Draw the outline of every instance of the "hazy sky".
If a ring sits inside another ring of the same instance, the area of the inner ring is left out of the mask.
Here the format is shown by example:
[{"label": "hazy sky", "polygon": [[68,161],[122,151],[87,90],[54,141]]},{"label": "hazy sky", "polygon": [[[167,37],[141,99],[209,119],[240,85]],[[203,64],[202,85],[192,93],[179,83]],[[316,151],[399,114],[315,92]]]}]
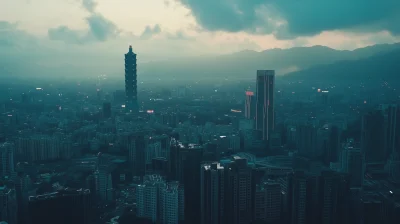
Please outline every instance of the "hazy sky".
[{"label": "hazy sky", "polygon": [[135,52],[155,58],[216,53],[228,53],[247,49],[256,50],[263,50],[271,48],[286,48],[297,46],[323,45],[338,49],[352,49],[378,43],[392,43],[400,40],[400,0],[281,0],[277,1],[273,0],[0,0],[0,48],[11,50],[10,45],[22,51],[33,49],[45,49],[52,51],[62,50],[69,54],[80,52],[88,54],[116,54],[126,51],[128,44],[132,44]]}]

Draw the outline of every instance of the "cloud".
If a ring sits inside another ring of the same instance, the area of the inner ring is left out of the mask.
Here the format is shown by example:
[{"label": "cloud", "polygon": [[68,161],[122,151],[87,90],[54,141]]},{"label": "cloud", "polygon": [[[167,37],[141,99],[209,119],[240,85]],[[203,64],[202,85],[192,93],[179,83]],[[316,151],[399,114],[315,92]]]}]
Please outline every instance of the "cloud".
[{"label": "cloud", "polygon": [[142,39],[149,39],[153,37],[153,36],[158,34],[161,33],[161,28],[159,24],[157,24],[152,27],[148,25],[146,26],[144,31],[143,32],[140,37]]},{"label": "cloud", "polygon": [[181,30],[179,30],[174,33],[167,33],[166,36],[168,39],[173,40],[193,40],[196,38],[187,35],[186,33]]},{"label": "cloud", "polygon": [[169,0],[164,0],[163,2],[165,7],[169,7],[170,5],[171,4]]},{"label": "cloud", "polygon": [[96,8],[97,4],[95,1],[91,0],[82,0],[82,6],[89,12],[94,13]]},{"label": "cloud", "polygon": [[72,30],[66,26],[60,26],[56,28],[52,28],[48,30],[48,36],[51,40],[55,40],[62,41],[69,44],[82,44],[86,42],[88,40],[85,35],[80,35],[79,32],[80,31]]},{"label": "cloud", "polygon": [[324,31],[345,30],[355,30],[359,32],[373,32],[386,30],[395,35],[400,35],[400,1],[396,0],[337,0],[333,1],[327,0],[311,0],[305,1],[277,0],[199,0],[177,0],[182,4],[191,10],[192,15],[201,26],[206,29],[212,31],[219,31],[238,32],[243,31],[251,33],[274,34],[277,38],[284,39],[292,39],[301,36],[313,36]]},{"label": "cloud", "polygon": [[8,53],[11,51],[15,52],[18,51],[22,51],[27,49],[29,50],[36,46],[37,42],[35,37],[19,29],[18,28],[18,24],[16,23],[12,23],[5,21],[0,21],[0,53]]},{"label": "cloud", "polygon": [[92,14],[91,16],[86,19],[89,26],[90,33],[96,40],[100,41],[104,41],[110,38],[117,36],[119,31],[116,25],[107,19],[105,18],[100,14]]},{"label": "cloud", "polygon": [[86,22],[88,26],[88,30],[73,30],[66,26],[62,25],[56,28],[52,28],[48,30],[48,37],[52,40],[56,40],[71,44],[81,44],[93,42],[102,42],[114,37],[118,36],[120,31],[116,25],[112,22],[99,13],[95,12],[97,4],[94,0],[82,0],[82,6],[91,14],[86,18]]},{"label": "cloud", "polygon": [[14,36],[12,32],[15,28],[16,27],[15,24],[12,24],[6,21],[0,21],[0,47],[9,47],[14,45],[15,44],[13,39],[13,35]]}]

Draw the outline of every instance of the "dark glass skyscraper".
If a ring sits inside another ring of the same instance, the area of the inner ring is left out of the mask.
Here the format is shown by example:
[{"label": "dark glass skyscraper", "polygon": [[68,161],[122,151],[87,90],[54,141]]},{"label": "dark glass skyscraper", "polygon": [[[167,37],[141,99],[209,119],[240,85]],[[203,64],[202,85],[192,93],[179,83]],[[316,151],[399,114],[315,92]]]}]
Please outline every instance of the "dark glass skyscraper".
[{"label": "dark glass skyscraper", "polygon": [[377,110],[366,114],[362,117],[361,138],[361,148],[362,152],[365,156],[365,160],[367,164],[384,164],[386,160],[386,144],[385,133],[386,135],[385,128],[385,119],[382,111]]},{"label": "dark glass skyscraper", "polygon": [[256,129],[263,131],[263,139],[268,141],[271,133],[274,129],[274,94],[275,74],[275,70],[257,70],[257,81],[256,86],[257,90],[256,97]]},{"label": "dark glass skyscraper", "polygon": [[129,51],[125,56],[125,80],[126,102],[126,106],[127,110],[131,110],[133,112],[138,111],[137,92],[137,60],[136,56],[137,56],[132,50],[132,46],[129,46]]}]

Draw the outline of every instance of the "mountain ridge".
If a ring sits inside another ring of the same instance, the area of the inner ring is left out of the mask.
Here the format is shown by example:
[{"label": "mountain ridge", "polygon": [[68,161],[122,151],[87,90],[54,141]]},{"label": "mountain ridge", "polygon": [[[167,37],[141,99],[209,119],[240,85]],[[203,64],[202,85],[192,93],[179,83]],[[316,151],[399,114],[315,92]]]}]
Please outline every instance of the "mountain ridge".
[{"label": "mountain ridge", "polygon": [[348,82],[368,82],[366,81],[374,82],[381,80],[386,80],[396,82],[400,82],[400,63],[397,62],[400,57],[400,49],[393,49],[392,51],[376,54],[370,57],[352,61],[350,60],[338,61],[332,64],[322,65],[318,65],[305,70],[297,71],[288,74],[283,77],[283,80],[291,81],[298,80],[312,80],[316,82],[323,82],[321,81],[330,82],[341,80]]},{"label": "mountain ridge", "polygon": [[[331,64],[340,61],[358,60],[372,56],[389,52],[396,49],[400,49],[400,43],[394,44],[381,44],[353,50],[336,50],[325,46],[299,47],[284,49],[276,48],[258,52],[248,50],[225,55],[215,55],[183,58],[148,62],[139,64],[138,74],[140,79],[184,79],[217,78],[224,79],[228,78],[237,79],[254,79],[255,71],[259,69],[275,69],[278,76],[296,71],[306,70],[315,66]],[[101,74],[108,74],[113,77],[123,77],[123,58],[97,55],[94,57],[85,57],[85,63],[73,63],[69,62],[67,67],[66,65],[53,66],[51,62],[44,58],[35,58],[31,56],[26,60],[22,60],[17,54],[11,57],[6,57],[7,60],[0,60],[0,76],[10,75],[24,77],[31,75],[35,77],[44,77],[57,75],[79,77],[79,74],[83,74],[95,76]],[[62,54],[57,60],[63,61]]]}]

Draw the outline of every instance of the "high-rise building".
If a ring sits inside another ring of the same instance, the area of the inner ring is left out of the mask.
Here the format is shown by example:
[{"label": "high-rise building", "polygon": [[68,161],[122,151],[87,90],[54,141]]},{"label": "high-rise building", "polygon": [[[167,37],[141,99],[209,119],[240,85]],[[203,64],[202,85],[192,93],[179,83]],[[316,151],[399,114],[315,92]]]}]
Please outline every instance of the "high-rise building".
[{"label": "high-rise building", "polygon": [[296,129],[296,143],[297,149],[300,155],[308,157],[316,157],[317,155],[317,148],[318,142],[317,140],[318,132],[316,127],[310,124],[306,124],[304,125],[299,125]]},{"label": "high-rise building", "polygon": [[264,221],[268,223],[280,223],[281,219],[282,200],[281,187],[278,182],[267,181],[260,184],[256,185],[254,202],[254,220],[260,220]]},{"label": "high-rise building", "polygon": [[129,46],[129,51],[125,56],[125,84],[126,102],[126,106],[127,110],[134,112],[138,111],[137,92],[137,56],[132,50],[132,46]]},{"label": "high-rise building", "polygon": [[318,195],[317,193],[318,201],[317,206],[317,211],[313,211],[313,216],[317,218],[315,224],[325,223],[328,224],[343,223],[347,223],[348,218],[343,209],[348,203],[347,199],[349,198],[349,190],[350,190],[348,177],[344,175],[341,175],[333,171],[323,171],[318,179]]},{"label": "high-rise building", "polygon": [[203,164],[201,167],[201,224],[220,224],[224,223],[224,186],[225,181],[224,176],[224,167],[220,163]]},{"label": "high-rise building", "polygon": [[101,201],[111,201],[113,200],[114,192],[111,171],[112,173],[112,165],[111,158],[110,156],[105,154],[99,153],[97,159],[96,169],[94,173],[94,180],[95,194],[98,200]]},{"label": "high-rise building", "polygon": [[17,213],[19,223],[27,223],[29,219],[28,216],[28,201],[32,183],[31,179],[28,174],[27,176],[22,174],[17,177],[15,181],[15,187],[17,199],[17,205],[18,209]]},{"label": "high-rise building", "polygon": [[289,223],[298,224],[306,224],[307,222],[306,216],[307,208],[308,194],[307,187],[308,177],[302,172],[295,172],[292,178],[292,187],[291,191],[292,197],[291,205],[290,206],[292,214],[291,215],[291,222]]},{"label": "high-rise building", "polygon": [[15,166],[14,165],[14,144],[6,142],[7,143],[0,143],[0,177],[11,177],[14,173]]},{"label": "high-rise building", "polygon": [[347,143],[346,143],[341,151],[341,157],[340,161],[341,165],[341,171],[348,173],[352,176],[351,177],[350,183],[351,187],[356,187],[361,188],[363,183],[364,175],[364,158],[362,154],[361,149],[356,147],[350,142],[349,142]]},{"label": "high-rise building", "polygon": [[257,70],[256,97],[256,122],[255,122],[257,130],[261,130],[263,133],[263,140],[269,140],[270,135],[274,129],[274,97],[275,75],[275,70]]},{"label": "high-rise building", "polygon": [[245,108],[245,117],[246,119],[250,119],[254,120],[255,119],[256,111],[256,97],[252,91],[246,91]]},{"label": "high-rise building", "polygon": [[322,161],[327,165],[328,165],[332,162],[337,162],[339,158],[338,153],[339,153],[340,135],[340,131],[338,127],[334,125],[325,125],[324,127],[320,128],[317,132],[317,138],[318,146],[316,156],[321,155],[322,155]]},{"label": "high-rise building", "polygon": [[224,164],[225,170],[224,176],[225,180],[225,195],[224,197],[225,201],[224,205],[225,213],[225,223],[240,224],[246,224],[252,221],[252,216],[252,168],[247,164],[247,160],[238,156],[234,156],[231,161]]},{"label": "high-rise building", "polygon": [[396,139],[400,137],[400,134],[398,128],[398,122],[400,122],[400,116],[399,118],[400,113],[397,105],[393,104],[394,105],[380,105],[379,108],[383,113],[384,114],[386,130],[386,144],[387,150],[386,148],[387,157],[396,152],[396,147],[400,146],[399,145],[399,144],[400,143],[395,141],[400,141]]},{"label": "high-rise building", "polygon": [[106,119],[111,117],[111,103],[107,102],[103,103],[103,117],[106,118]]},{"label": "high-rise building", "polygon": [[142,176],[145,175],[146,165],[146,155],[145,151],[146,147],[146,143],[144,133],[137,132],[139,133],[135,133],[133,137],[127,143],[128,155],[128,161],[130,164],[132,168],[134,175],[138,176]]},{"label": "high-rise building", "polygon": [[16,193],[14,189],[10,189],[5,186],[0,186],[0,220],[5,221],[9,224],[17,224],[17,202]]},{"label": "high-rise building", "polygon": [[103,168],[102,168],[100,169],[99,169],[94,172],[95,182],[95,187],[97,199],[100,201],[112,201],[113,199],[113,193],[112,180],[111,173]]},{"label": "high-rise building", "polygon": [[183,186],[180,185],[179,182],[173,182],[167,183],[161,176],[157,175],[146,175],[144,178],[143,184],[138,185],[136,191],[137,212],[137,216],[143,218],[150,220],[155,223],[172,224],[178,223],[184,220],[184,191]]},{"label": "high-rise building", "polygon": [[176,144],[171,144],[171,169],[172,179],[178,181],[184,185],[185,191],[185,220],[186,222],[195,224],[200,222],[200,190],[200,169],[204,151],[202,146],[194,144],[183,145],[180,143]]},{"label": "high-rise building", "polygon": [[386,134],[385,126],[385,122],[384,116],[382,112],[377,110],[364,115],[362,118],[361,149],[365,156],[366,164],[384,164],[386,161],[386,143],[385,132]]},{"label": "high-rise building", "polygon": [[172,182],[167,184],[165,188],[161,189],[159,196],[160,196],[159,203],[160,212],[160,216],[159,220],[163,223],[168,224],[175,224],[184,221],[184,191],[183,186],[179,186],[179,182]]},{"label": "high-rise building", "polygon": [[56,192],[42,195],[34,196],[29,197],[29,208],[30,218],[31,224],[53,223],[64,224],[72,224],[70,223],[79,224],[85,224],[90,223],[90,191],[86,189],[73,190],[71,189],[65,189]]},{"label": "high-rise building", "polygon": [[17,155],[25,160],[35,162],[33,161],[38,161],[55,160],[60,158],[61,143],[60,139],[53,136],[43,135],[35,135],[27,138],[23,137],[17,139],[16,144],[16,151]]},{"label": "high-rise building", "polygon": [[160,176],[156,175],[149,175],[144,177],[143,184],[139,185],[136,190],[137,212],[137,216],[143,218],[149,219],[153,222],[157,221],[159,217],[157,217],[159,214],[159,207],[158,205],[160,190],[164,188],[166,184],[164,179]]}]

